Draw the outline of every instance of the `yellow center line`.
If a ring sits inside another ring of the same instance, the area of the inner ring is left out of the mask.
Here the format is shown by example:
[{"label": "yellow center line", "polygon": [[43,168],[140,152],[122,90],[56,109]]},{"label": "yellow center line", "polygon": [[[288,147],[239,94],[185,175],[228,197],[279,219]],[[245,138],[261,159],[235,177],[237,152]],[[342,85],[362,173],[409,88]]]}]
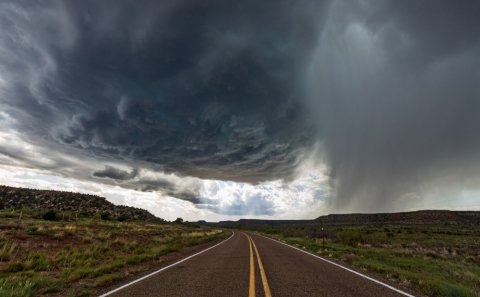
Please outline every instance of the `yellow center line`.
[{"label": "yellow center line", "polygon": [[257,258],[258,266],[259,264],[260,273],[264,290],[265,296],[266,297],[272,297],[270,289],[265,272],[261,259],[260,255],[256,246],[253,240],[250,236],[248,236],[250,240],[253,245]]},{"label": "yellow center line", "polygon": [[249,290],[249,297],[255,297],[255,279],[254,260],[253,251],[252,247],[252,243],[249,237],[245,234],[249,242],[250,254],[250,271]]}]

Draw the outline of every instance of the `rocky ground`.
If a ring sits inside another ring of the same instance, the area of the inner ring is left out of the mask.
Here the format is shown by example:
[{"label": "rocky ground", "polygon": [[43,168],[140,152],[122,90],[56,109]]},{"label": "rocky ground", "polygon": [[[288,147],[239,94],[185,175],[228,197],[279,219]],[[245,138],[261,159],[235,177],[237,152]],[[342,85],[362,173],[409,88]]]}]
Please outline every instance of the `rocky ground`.
[{"label": "rocky ground", "polygon": [[45,190],[39,190],[22,188],[18,188],[6,186],[0,186],[0,209],[20,209],[24,208],[38,211],[43,210],[52,210],[60,212],[68,212],[77,213],[85,216],[102,215],[125,220],[157,220],[157,218],[149,212],[145,210],[137,208],[119,205],[115,205],[102,197],[86,194],[59,191]]}]

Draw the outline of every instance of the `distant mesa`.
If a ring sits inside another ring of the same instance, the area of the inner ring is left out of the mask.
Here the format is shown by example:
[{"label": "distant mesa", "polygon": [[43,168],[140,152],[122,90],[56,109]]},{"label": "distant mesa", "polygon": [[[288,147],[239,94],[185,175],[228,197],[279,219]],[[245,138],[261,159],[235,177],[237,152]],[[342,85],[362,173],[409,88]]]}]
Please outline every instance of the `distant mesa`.
[{"label": "distant mesa", "polygon": [[315,219],[315,222],[322,224],[343,224],[354,225],[358,224],[362,225],[369,224],[413,224],[417,225],[426,224],[432,225],[433,224],[480,224],[480,211],[460,211],[438,210],[421,210],[419,211],[391,213],[357,214],[332,214]]}]

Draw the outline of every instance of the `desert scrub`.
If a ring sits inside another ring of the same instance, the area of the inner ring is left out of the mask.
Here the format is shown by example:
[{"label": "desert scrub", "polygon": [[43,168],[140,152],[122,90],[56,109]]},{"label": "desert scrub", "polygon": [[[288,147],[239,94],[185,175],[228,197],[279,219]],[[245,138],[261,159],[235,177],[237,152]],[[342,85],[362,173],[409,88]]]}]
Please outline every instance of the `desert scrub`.
[{"label": "desert scrub", "polygon": [[[193,227],[183,224],[171,224],[163,222],[154,222],[105,220],[98,217],[82,217],[77,221],[71,222],[66,214],[56,213],[56,220],[44,220],[41,214],[27,211],[22,211],[22,222],[18,222],[19,215],[10,211],[0,211],[0,283],[0,296],[35,296],[48,295],[53,292],[60,295],[79,296],[87,296],[92,295],[96,287],[110,284],[127,275],[144,271],[159,265],[166,254],[200,244],[225,238],[228,232],[204,227]],[[79,281],[84,294],[76,294]],[[76,289],[69,290],[69,286]]]},{"label": "desert scrub", "polygon": [[369,271],[381,274],[390,279],[407,286],[428,296],[465,297],[469,296],[476,297],[480,296],[480,226],[445,225],[435,226],[411,226],[394,225],[381,227],[375,226],[327,226],[284,228],[272,228],[260,230],[269,236],[328,258],[332,258]]}]

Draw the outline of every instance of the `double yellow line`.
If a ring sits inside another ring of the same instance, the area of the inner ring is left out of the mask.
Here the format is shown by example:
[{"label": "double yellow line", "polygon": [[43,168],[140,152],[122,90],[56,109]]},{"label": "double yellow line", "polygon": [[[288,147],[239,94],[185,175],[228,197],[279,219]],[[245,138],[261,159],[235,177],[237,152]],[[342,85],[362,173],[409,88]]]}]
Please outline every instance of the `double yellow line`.
[{"label": "double yellow line", "polygon": [[255,275],[254,258],[253,249],[255,252],[259,268],[263,286],[265,297],[272,297],[270,289],[265,272],[261,259],[260,255],[256,246],[252,238],[248,235],[244,233],[247,238],[249,242],[250,252],[250,268],[249,291],[249,297],[255,297]]}]

